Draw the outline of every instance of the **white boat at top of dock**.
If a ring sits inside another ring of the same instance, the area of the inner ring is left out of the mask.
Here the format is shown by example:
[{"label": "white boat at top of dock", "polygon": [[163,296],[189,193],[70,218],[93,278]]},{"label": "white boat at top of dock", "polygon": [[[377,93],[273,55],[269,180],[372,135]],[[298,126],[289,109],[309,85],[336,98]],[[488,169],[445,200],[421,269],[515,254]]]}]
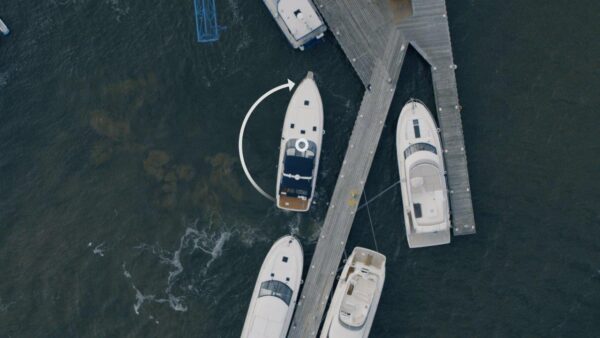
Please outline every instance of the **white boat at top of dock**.
[{"label": "white boat at top of dock", "polygon": [[309,211],[315,190],[323,135],[323,106],[320,94],[312,72],[308,72],[307,76],[298,86],[291,99],[287,109],[281,138],[276,191],[276,201],[279,208],[292,211]]},{"label": "white boat at top of dock", "polygon": [[293,236],[287,235],[276,241],[268,253],[263,263],[255,286],[243,329],[241,334],[241,338],[285,338],[289,328],[293,313],[295,308],[301,282],[303,267],[303,252],[299,241]]},{"label": "white boat at top of dock", "polygon": [[3,22],[1,18],[0,19],[0,33],[1,33],[5,36],[9,35],[10,33],[10,31],[6,24]]},{"label": "white boat at top of dock", "polygon": [[380,253],[356,246],[345,265],[334,293],[321,333],[321,338],[364,338],[368,337],[375,315],[385,279],[385,267],[386,257]]},{"label": "white boat at top of dock", "polygon": [[417,100],[410,100],[402,109],[397,127],[396,143],[404,212],[404,217],[408,243],[410,248],[426,247],[450,243],[450,225],[449,205],[443,155],[439,133],[433,116],[424,104]]},{"label": "white boat at top of dock", "polygon": [[297,49],[304,50],[304,46],[323,37],[327,28],[319,14],[316,10],[311,0],[263,0],[269,11],[292,46]]}]

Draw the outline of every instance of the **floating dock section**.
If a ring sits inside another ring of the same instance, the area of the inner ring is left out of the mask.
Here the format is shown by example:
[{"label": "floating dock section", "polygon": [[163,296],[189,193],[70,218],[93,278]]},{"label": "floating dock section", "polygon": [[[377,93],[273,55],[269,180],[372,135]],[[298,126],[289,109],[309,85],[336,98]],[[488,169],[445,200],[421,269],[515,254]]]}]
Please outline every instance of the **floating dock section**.
[{"label": "floating dock section", "polygon": [[220,28],[217,22],[217,12],[215,2],[215,0],[194,0],[195,14],[196,22],[197,38],[198,42],[213,42],[218,40],[220,35]]},{"label": "floating dock section", "polygon": [[314,2],[366,88],[336,185],[288,335],[291,338],[304,338],[317,336],[351,228],[394,94],[407,48],[411,45],[421,54],[431,67],[437,112],[445,155],[454,236],[476,233],[468,175],[467,164],[455,75],[456,67],[453,60],[445,0],[318,0]]}]

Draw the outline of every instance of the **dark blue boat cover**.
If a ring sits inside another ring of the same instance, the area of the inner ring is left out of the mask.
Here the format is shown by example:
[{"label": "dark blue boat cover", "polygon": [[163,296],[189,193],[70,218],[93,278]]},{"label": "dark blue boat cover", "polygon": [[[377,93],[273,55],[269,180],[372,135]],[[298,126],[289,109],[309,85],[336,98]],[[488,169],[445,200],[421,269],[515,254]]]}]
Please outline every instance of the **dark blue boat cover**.
[{"label": "dark blue boat cover", "polygon": [[[284,176],[283,175],[280,186],[280,191],[285,192],[287,196],[294,197],[303,196],[310,198],[312,191],[312,179],[297,179]],[[314,163],[314,158],[307,158],[289,155],[284,158],[284,174],[297,175],[305,177],[311,177]]]},{"label": "dark blue boat cover", "polygon": [[298,175],[308,177],[312,176],[312,172],[313,168],[314,158],[307,158],[295,156],[286,156],[284,160],[284,173],[294,175]]}]

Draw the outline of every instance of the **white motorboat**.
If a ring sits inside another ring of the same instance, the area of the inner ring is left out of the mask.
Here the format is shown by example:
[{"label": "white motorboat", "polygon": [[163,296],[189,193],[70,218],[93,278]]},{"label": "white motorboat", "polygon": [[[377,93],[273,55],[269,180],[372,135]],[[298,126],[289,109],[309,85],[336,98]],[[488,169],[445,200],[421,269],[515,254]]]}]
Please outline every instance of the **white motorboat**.
[{"label": "white motorboat", "polygon": [[396,143],[405,222],[408,243],[410,248],[426,247],[450,243],[450,230],[449,205],[443,155],[439,133],[433,116],[422,102],[412,99],[402,109],[397,127]]},{"label": "white motorboat", "polygon": [[268,9],[293,48],[303,50],[305,46],[323,37],[324,33],[327,29],[322,18],[316,10],[311,0],[263,0]]},{"label": "white motorboat", "polygon": [[241,336],[243,338],[285,338],[289,328],[299,292],[303,268],[303,252],[299,241],[293,236],[284,236],[275,242],[264,260],[253,292],[252,297]]},{"label": "white motorboat", "polygon": [[320,95],[312,72],[308,72],[307,76],[298,86],[289,103],[285,117],[281,140],[276,191],[276,203],[279,208],[294,211],[309,211],[315,190],[323,133],[323,107]]},{"label": "white motorboat", "polygon": [[1,33],[5,36],[9,35],[10,33],[10,31],[6,24],[3,22],[1,18],[0,19],[0,33]]},{"label": "white motorboat", "polygon": [[368,338],[375,315],[385,280],[385,267],[386,257],[380,253],[356,246],[344,267],[330,304],[321,333],[321,338]]}]

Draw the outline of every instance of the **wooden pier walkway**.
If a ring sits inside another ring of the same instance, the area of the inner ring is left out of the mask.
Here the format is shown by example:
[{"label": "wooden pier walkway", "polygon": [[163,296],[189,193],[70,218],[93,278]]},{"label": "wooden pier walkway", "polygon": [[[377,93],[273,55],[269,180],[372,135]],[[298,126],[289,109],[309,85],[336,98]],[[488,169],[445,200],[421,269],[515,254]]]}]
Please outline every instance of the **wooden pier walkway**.
[{"label": "wooden pier walkway", "polygon": [[445,0],[412,0],[412,16],[399,20],[393,17],[394,13],[387,8],[388,0],[316,0],[315,4],[323,16],[366,88],[337,182],[294,316],[288,337],[299,338],[315,337],[318,332],[357,209],[393,97],[407,47],[411,44],[431,66],[438,118],[444,147],[454,235],[475,234],[475,227],[469,183],[466,157],[455,76],[455,66],[453,60],[446,10]]}]

